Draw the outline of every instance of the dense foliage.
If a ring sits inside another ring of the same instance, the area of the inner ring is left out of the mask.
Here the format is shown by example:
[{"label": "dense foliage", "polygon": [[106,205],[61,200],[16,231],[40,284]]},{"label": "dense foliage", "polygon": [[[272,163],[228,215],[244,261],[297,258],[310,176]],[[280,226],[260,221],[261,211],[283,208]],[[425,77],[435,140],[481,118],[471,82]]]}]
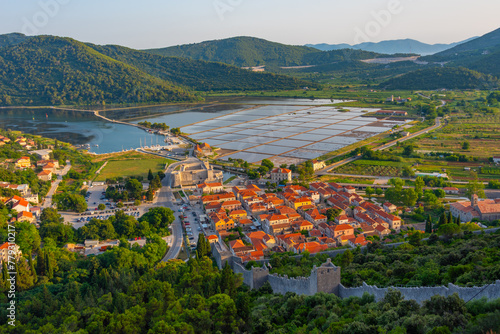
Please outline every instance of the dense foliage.
[{"label": "dense foliage", "polygon": [[196,60],[188,59],[186,55],[181,56],[186,58],[170,57],[167,57],[117,46],[99,46],[91,45],[91,47],[101,53],[137,68],[144,72],[156,77],[184,86],[200,91],[235,90],[235,91],[248,90],[277,90],[296,89],[305,86],[316,86],[314,84],[286,76],[269,73],[259,73],[246,70],[230,65],[217,62],[212,62],[202,61],[209,59]]},{"label": "dense foliage", "polygon": [[[363,282],[381,287],[402,285],[409,286],[426,286],[445,285],[452,283],[462,286],[479,286],[493,282],[500,277],[500,234],[488,235],[474,235],[466,232],[460,237],[456,237],[452,239],[439,239],[435,234],[425,241],[420,238],[409,238],[410,243],[394,248],[381,246],[376,241],[365,250],[355,249],[336,256],[332,261],[337,265],[342,267],[342,284],[347,287],[360,286]],[[329,255],[323,254],[298,258],[287,255],[274,254],[271,260],[272,272],[292,277],[309,275],[313,265],[319,266],[326,261]],[[460,233],[460,228],[455,224],[456,229],[455,234]]]},{"label": "dense foliage", "polygon": [[[455,295],[448,297],[436,296],[420,305],[410,300],[404,300],[398,291],[390,291],[380,302],[375,302],[372,296],[354,297],[343,300],[332,294],[317,294],[313,296],[299,296],[292,293],[275,295],[268,284],[256,291],[249,291],[242,283],[241,277],[233,274],[228,266],[219,271],[207,256],[185,262],[178,260],[156,264],[165,249],[159,240],[153,240],[142,249],[125,244],[107,251],[101,256],[76,259],[74,254],[48,247],[33,265],[18,263],[20,284],[30,284],[35,288],[19,290],[18,297],[16,327],[7,325],[5,293],[1,295],[0,328],[1,333],[149,333],[346,333],[434,333],[482,333],[489,329],[496,330],[500,328],[500,302],[480,300],[466,303]],[[4,280],[0,280],[0,286],[4,289]]]},{"label": "dense foliage", "polygon": [[193,94],[166,81],[156,78],[128,65],[105,56],[85,45],[72,39],[47,36],[36,36],[16,45],[0,49],[0,96],[2,100],[0,104],[6,105],[13,104],[98,104],[109,102],[153,102],[176,101],[192,101],[197,99]]},{"label": "dense foliage", "polygon": [[343,61],[350,61],[364,59],[374,58],[379,54],[358,50],[345,50],[319,51],[316,49],[304,46],[298,46],[286,45],[252,37],[236,37],[227,39],[210,41],[194,44],[176,46],[159,49],[155,49],[147,50],[148,52],[165,56],[183,57],[200,60],[213,61],[239,66],[260,66],[264,65],[273,67],[286,66],[317,65],[328,64]]}]

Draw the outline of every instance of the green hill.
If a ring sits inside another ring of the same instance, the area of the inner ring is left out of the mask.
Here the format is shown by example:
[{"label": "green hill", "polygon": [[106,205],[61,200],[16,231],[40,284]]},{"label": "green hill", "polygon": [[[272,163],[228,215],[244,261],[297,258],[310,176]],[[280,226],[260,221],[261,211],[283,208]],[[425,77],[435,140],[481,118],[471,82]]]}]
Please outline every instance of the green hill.
[{"label": "green hill", "polygon": [[156,78],[128,65],[101,54],[84,44],[69,38],[63,38],[48,36],[36,36],[14,46],[0,48],[0,96],[2,104],[95,104],[105,102],[119,103],[124,102],[155,102],[178,101],[193,101],[199,99],[195,94],[164,80]]},{"label": "green hill", "polygon": [[498,29],[480,37],[450,49],[431,56],[420,58],[424,61],[435,62],[445,62],[447,66],[460,66],[496,76],[500,76],[500,29]]},{"label": "green hill", "polygon": [[8,34],[0,35],[0,47],[6,47],[16,45],[30,38],[30,37],[20,33],[12,33]]},{"label": "green hill", "polygon": [[379,85],[381,88],[390,89],[402,89],[409,90],[420,89],[424,90],[447,89],[489,89],[499,87],[499,81],[495,77],[460,67],[456,68],[452,67],[444,67],[442,68],[433,68],[414,71],[388,80]]},{"label": "green hill", "polygon": [[142,71],[159,78],[200,91],[223,90],[263,90],[286,89],[296,89],[305,86],[314,86],[313,84],[283,75],[278,75],[270,73],[259,73],[241,69],[237,67],[221,63],[187,59],[188,58],[170,57],[166,57],[141,51],[135,50],[120,46],[106,46],[88,45],[97,51],[110,57],[135,67]]},{"label": "green hill", "polygon": [[316,49],[303,46],[293,46],[276,43],[252,37],[236,37],[220,40],[206,41],[201,43],[182,45],[158,49],[144,50],[158,55],[180,57],[200,60],[221,62],[237,66],[254,66],[267,65],[296,66],[301,65],[305,54],[319,52]]},{"label": "green hill", "polygon": [[221,62],[241,67],[256,66],[265,66],[269,68],[278,67],[298,66],[309,65],[318,65],[347,60],[356,60],[374,58],[380,54],[358,50],[348,50],[320,51],[311,47],[286,45],[252,37],[235,37],[226,39],[209,41],[200,43],[176,46],[158,49],[154,49],[144,50],[150,53],[166,56],[180,57],[200,60]]}]

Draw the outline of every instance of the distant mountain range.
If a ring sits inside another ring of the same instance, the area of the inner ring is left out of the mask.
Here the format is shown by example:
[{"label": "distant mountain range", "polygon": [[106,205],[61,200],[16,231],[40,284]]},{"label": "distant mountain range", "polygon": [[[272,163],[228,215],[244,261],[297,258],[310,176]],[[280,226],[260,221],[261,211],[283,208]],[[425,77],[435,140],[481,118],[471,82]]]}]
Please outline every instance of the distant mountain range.
[{"label": "distant mountain range", "polygon": [[477,36],[464,41],[448,44],[428,44],[412,39],[388,40],[375,43],[373,42],[368,42],[355,45],[343,44],[306,44],[307,47],[311,47],[323,51],[327,51],[343,49],[350,49],[361,50],[384,54],[408,54],[431,55],[449,49],[477,38]]},{"label": "distant mountain range", "polygon": [[[43,105],[76,104],[179,102],[188,102],[202,100],[200,92],[215,91],[236,91],[291,90],[306,86],[314,88],[322,86],[316,83],[336,78],[393,89],[426,89],[443,88],[458,89],[498,87],[498,78],[500,74],[500,28],[492,32],[433,55],[416,59],[364,50],[348,49],[321,51],[312,47],[287,45],[250,37],[238,37],[159,49],[137,50],[115,45],[97,45],[54,36],[27,36],[16,33],[0,36],[0,105]],[[410,40],[376,43],[387,52],[420,52],[413,45],[411,49],[401,48],[403,44],[417,45]],[[240,67],[265,66],[265,72],[254,72]]]}]

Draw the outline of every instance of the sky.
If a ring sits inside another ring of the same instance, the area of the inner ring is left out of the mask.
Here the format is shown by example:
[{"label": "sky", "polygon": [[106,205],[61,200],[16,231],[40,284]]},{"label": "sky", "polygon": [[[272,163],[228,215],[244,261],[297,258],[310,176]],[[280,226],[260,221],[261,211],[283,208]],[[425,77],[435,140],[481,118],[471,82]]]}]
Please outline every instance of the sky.
[{"label": "sky", "polygon": [[376,42],[384,40],[411,38],[430,44],[456,42],[475,36],[479,36],[499,28],[500,1],[494,0],[331,0],[127,0],[0,0],[0,34],[15,32],[20,32],[30,35],[44,34],[71,37],[81,41],[99,44],[116,44],[139,49],[156,48],[238,36],[251,36],[287,44],[297,45],[323,43],[334,44],[345,43]]}]

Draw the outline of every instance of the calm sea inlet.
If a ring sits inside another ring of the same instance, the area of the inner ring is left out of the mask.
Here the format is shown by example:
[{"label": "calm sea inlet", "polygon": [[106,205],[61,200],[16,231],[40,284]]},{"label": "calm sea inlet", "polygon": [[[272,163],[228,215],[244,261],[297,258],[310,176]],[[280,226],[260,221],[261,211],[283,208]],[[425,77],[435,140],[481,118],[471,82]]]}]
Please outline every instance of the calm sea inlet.
[{"label": "calm sea inlet", "polygon": [[[140,128],[106,121],[87,111],[72,111],[49,108],[0,108],[0,128],[20,131],[51,138],[77,145],[90,144],[90,151],[98,154],[115,152],[159,144],[163,144],[165,137],[148,133]],[[132,123],[136,123],[146,120],[152,122],[165,123],[172,128],[180,127],[254,107],[257,105],[266,104],[278,109],[285,105],[311,105],[332,104],[331,100],[283,99],[269,99],[248,98],[235,100],[228,104],[217,104],[212,103],[192,105],[175,105],[107,110],[101,110],[100,114],[114,120],[120,120]]]}]

